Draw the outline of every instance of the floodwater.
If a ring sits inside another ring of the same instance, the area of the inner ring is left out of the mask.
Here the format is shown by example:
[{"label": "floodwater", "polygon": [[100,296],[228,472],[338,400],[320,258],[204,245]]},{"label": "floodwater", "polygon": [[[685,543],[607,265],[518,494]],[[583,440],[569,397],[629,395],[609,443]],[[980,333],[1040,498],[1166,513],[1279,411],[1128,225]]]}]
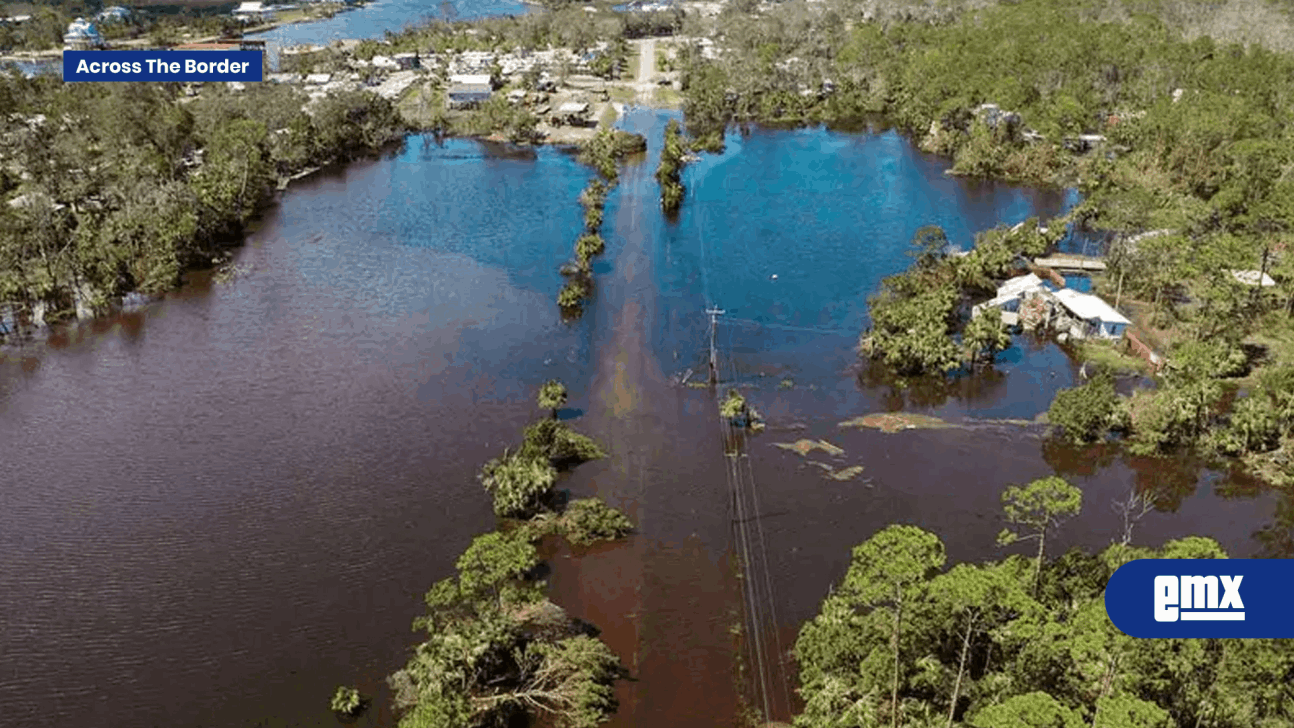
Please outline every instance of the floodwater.
[{"label": "floodwater", "polygon": [[[848,134],[819,130],[755,132],[685,170],[688,197],[677,222],[662,220],[651,175],[666,114],[636,111],[625,124],[650,136],[647,158],[630,163],[606,208],[608,252],[596,265],[597,295],[580,323],[561,323],[553,300],[582,215],[575,198],[591,175],[560,150],[519,151],[471,141],[412,138],[398,154],[296,184],[251,236],[228,283],[202,277],[149,309],[56,334],[47,346],[9,355],[0,368],[0,440],[6,444],[0,487],[0,724],[53,726],[335,726],[326,704],[337,684],[357,684],[377,701],[360,726],[392,724],[383,677],[404,663],[423,591],[451,570],[469,539],[495,526],[488,500],[472,475],[534,416],[533,392],[548,377],[568,382],[574,424],[606,444],[610,458],[580,467],[564,484],[576,497],[595,493],[632,514],[640,532],[623,543],[551,554],[551,593],[557,602],[596,625],[630,669],[615,726],[737,726],[742,703],[762,704],[734,675],[759,644],[773,718],[790,712],[790,669],[778,658],[848,564],[849,549],[889,522],[915,523],[941,535],[953,560],[994,557],[1001,488],[1059,471],[1085,490],[1085,512],[1062,528],[1055,545],[1100,547],[1123,530],[1108,504],[1135,487],[1154,488],[1163,510],[1146,516],[1135,535],[1145,545],[1188,534],[1213,535],[1234,556],[1268,553],[1289,543],[1288,505],[1194,464],[1138,460],[1044,444],[1034,428],[1002,423],[891,434],[837,426],[852,416],[901,406],[949,419],[1033,418],[1076,374],[1055,345],[1022,340],[993,375],[900,394],[859,375],[853,351],[869,292],[907,264],[905,244],[921,224],[943,224],[954,243],[969,245],[974,230],[1064,210],[1066,195],[957,181],[894,134]],[[715,333],[725,383],[740,385],[771,426],[746,444],[745,495],[733,497],[712,393],[673,384],[688,372],[703,379],[711,305],[724,309]],[[742,650],[732,649],[745,610],[734,554],[753,535],[752,571],[765,585]],[[844,453],[801,456],[774,443],[824,437]],[[856,480],[826,479],[824,466],[865,468]]]},{"label": "floodwater", "polygon": [[365,6],[339,13],[328,19],[304,23],[283,25],[266,32],[249,36],[266,39],[285,46],[304,44],[325,44],[344,39],[381,39],[388,33],[398,33],[410,25],[421,23],[428,19],[455,19],[468,20],[494,16],[519,15],[529,12],[531,6],[512,0],[445,0],[438,2],[431,0],[377,0]]}]

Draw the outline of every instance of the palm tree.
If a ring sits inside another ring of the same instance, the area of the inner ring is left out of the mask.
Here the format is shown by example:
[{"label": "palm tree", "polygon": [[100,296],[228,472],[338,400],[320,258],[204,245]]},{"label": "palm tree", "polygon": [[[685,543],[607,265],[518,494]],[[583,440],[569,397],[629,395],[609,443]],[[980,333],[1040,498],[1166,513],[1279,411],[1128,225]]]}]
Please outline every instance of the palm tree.
[{"label": "palm tree", "polygon": [[567,401],[567,391],[563,383],[557,380],[550,380],[541,386],[538,396],[538,403],[541,408],[550,409],[553,419],[557,419],[557,411],[564,406]]}]

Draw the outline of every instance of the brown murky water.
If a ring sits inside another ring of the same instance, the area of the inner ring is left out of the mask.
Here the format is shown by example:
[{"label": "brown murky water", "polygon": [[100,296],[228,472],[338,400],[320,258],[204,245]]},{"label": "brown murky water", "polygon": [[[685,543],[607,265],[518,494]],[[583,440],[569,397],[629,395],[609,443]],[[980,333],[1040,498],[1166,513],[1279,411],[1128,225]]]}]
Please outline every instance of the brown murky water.
[{"label": "brown murky water", "polygon": [[[425,146],[415,138],[401,154],[295,187],[240,253],[238,277],[224,285],[201,280],[143,313],[110,319],[7,358],[0,367],[0,657],[0,724],[63,726],[334,726],[326,701],[338,684],[356,683],[377,702],[361,726],[393,723],[382,678],[403,663],[423,591],[446,574],[471,538],[495,525],[473,473],[536,416],[532,391],[550,376],[569,382],[580,428],[603,440],[612,456],[580,468],[566,484],[576,495],[597,493],[634,516],[640,532],[624,543],[552,555],[553,598],[597,626],[631,671],[615,726],[737,726],[742,702],[734,673],[751,659],[734,651],[733,627],[743,622],[743,581],[737,577],[735,511],[712,393],[672,385],[672,378],[703,360],[707,304],[730,308],[718,334],[727,364],[772,426],[747,444],[758,508],[744,523],[758,528],[773,598],[761,605],[764,648],[784,651],[848,563],[849,549],[888,522],[913,522],[940,534],[954,559],[994,557],[1001,488],[1060,470],[1085,489],[1085,512],[1063,528],[1056,546],[1101,546],[1122,530],[1107,504],[1133,487],[1160,487],[1164,510],[1145,517],[1136,540],[1150,544],[1186,534],[1210,534],[1237,557],[1290,543],[1288,505],[1186,463],[1127,461],[1047,446],[1028,428],[1000,426],[886,433],[837,427],[843,419],[899,404],[886,390],[860,386],[851,370],[859,310],[877,279],[905,263],[883,249],[926,214],[893,198],[898,189],[972,228],[1053,203],[1010,189],[957,187],[935,163],[888,139],[817,131],[759,134],[689,171],[689,198],[678,224],[661,223],[648,161],[631,167],[608,207],[608,254],[597,270],[598,298],[578,326],[560,323],[551,300],[580,223],[575,197],[589,173],[556,151],[521,156],[467,141]],[[1032,417],[1074,374],[1053,347],[1025,345],[1007,354],[1001,377],[919,399],[915,407],[942,416]],[[802,438],[826,439],[844,452],[804,456],[773,446]],[[795,184],[855,190],[840,198],[818,195],[806,211]],[[658,140],[662,116],[641,114],[629,120]],[[824,466],[865,468],[855,481],[825,478]],[[879,202],[860,180],[874,173],[891,186]],[[785,720],[794,696],[775,698],[771,717]],[[791,675],[769,667],[770,694]],[[779,171],[752,188],[752,168]]]}]

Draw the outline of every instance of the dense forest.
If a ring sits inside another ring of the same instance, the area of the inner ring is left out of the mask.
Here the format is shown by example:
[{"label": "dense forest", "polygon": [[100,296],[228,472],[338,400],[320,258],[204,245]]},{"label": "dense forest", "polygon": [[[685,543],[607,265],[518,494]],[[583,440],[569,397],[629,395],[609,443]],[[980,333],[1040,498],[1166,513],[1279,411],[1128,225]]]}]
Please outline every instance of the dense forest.
[{"label": "dense forest", "polygon": [[1155,550],[1132,545],[1138,510],[1125,507],[1123,537],[1097,555],[1074,550],[1048,561],[1047,539],[1081,508],[1081,491],[1058,477],[1049,477],[1002,493],[1006,529],[999,542],[1034,541],[1031,557],[1015,555],[991,563],[946,565],[945,549],[938,536],[911,525],[890,525],[854,549],[847,575],[823,603],[820,613],[803,627],[795,647],[805,708],[794,723],[802,728],[870,728],[874,726],[1010,728],[1278,728],[1294,722],[1294,651],[1285,640],[1135,639],[1120,633],[1105,614],[1104,588],[1115,568],[1138,558],[1203,559],[1227,558],[1214,540],[1195,537],[1172,541]]},{"label": "dense forest", "polygon": [[101,310],[111,298],[134,292],[159,293],[175,286],[183,269],[218,259],[229,246],[240,243],[244,224],[272,197],[277,181],[297,171],[370,152],[402,138],[403,128],[390,102],[361,91],[336,94],[308,105],[304,94],[288,86],[255,83],[242,91],[209,84],[198,98],[187,98],[179,84],[64,84],[56,77],[23,78],[0,74],[0,108],[10,110],[0,121],[0,192],[9,202],[0,208],[0,305],[23,318],[50,321],[82,311]]}]

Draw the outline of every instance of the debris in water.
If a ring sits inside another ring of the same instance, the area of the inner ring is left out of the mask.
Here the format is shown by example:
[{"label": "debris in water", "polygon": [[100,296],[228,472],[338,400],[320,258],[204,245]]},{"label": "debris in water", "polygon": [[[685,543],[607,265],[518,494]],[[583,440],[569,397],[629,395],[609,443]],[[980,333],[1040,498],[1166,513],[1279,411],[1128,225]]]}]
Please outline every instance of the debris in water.
[{"label": "debris in water", "polygon": [[839,427],[866,427],[878,429],[887,433],[893,433],[908,429],[930,429],[952,427],[953,425],[937,417],[912,413],[875,413],[851,419],[840,423]]},{"label": "debris in water", "polygon": [[841,448],[832,444],[825,440],[814,441],[806,439],[801,439],[793,443],[772,443],[778,447],[796,452],[802,456],[806,456],[811,452],[815,450],[820,449],[829,454],[836,456],[843,455],[845,451]]},{"label": "debris in water", "polygon": [[828,473],[828,477],[838,481],[844,481],[851,480],[863,472],[864,467],[859,465],[847,467],[837,471]]}]

